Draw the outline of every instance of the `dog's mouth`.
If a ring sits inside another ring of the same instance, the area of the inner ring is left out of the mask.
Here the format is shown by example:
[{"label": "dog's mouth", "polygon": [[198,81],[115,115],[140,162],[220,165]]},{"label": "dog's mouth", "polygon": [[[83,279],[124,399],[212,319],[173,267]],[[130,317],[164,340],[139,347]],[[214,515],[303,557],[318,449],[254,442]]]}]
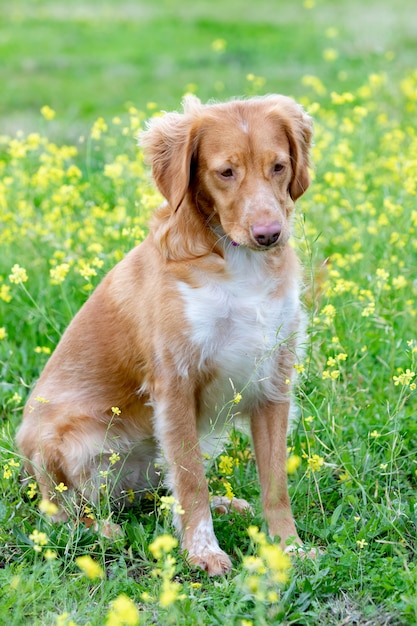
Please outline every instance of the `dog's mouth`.
[{"label": "dog's mouth", "polygon": [[240,248],[245,248],[251,250],[255,252],[270,252],[278,249],[284,247],[284,242],[279,240],[271,244],[267,245],[263,245],[257,244],[252,241],[248,242],[243,242],[237,241],[233,239],[230,239],[230,243],[232,247],[237,249]]},{"label": "dog's mouth", "polygon": [[259,242],[251,238],[247,241],[243,241],[236,238],[229,237],[230,242],[233,247],[237,248],[242,247],[250,249],[254,251],[261,252],[266,252],[282,247],[284,244],[284,237],[280,237],[272,241]]},{"label": "dog's mouth", "polygon": [[269,230],[260,228],[254,230],[252,226],[247,236],[243,233],[238,235],[233,233],[227,233],[221,225],[216,225],[213,229],[221,242],[230,245],[234,248],[245,248],[260,252],[267,252],[283,246],[286,241],[285,233],[281,232],[281,228],[270,228]]},{"label": "dog's mouth", "polygon": [[285,244],[286,240],[285,232],[282,231],[281,225],[277,223],[276,227],[269,226],[267,227],[254,225],[250,229],[249,236],[245,237],[243,242],[239,237],[230,237],[233,247],[245,246],[256,251],[269,251],[273,249],[281,247]]}]

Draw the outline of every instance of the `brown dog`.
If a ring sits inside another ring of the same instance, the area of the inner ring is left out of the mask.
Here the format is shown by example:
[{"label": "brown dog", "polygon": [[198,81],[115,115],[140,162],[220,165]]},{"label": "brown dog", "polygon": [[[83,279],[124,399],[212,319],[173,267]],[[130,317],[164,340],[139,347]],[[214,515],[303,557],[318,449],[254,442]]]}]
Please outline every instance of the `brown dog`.
[{"label": "brown dog", "polygon": [[288,242],[294,202],[309,186],[308,157],[312,133],[311,121],[299,105],[285,96],[272,96],[203,106],[196,97],[185,98],[183,113],[171,113],[152,119],[141,140],[156,182],[167,202],[155,213],[149,236],[108,274],[70,324],[44,370],[26,406],[17,441],[28,468],[38,480],[43,497],[58,500],[55,485],[61,482],[84,498],[98,499],[101,470],[110,468],[109,457],[116,452],[114,496],[120,497],[129,489],[139,492],[159,482],[154,461],[162,456],[169,486],[184,511],[174,520],[190,560],[214,575],[230,570],[230,559],[220,548],[214,534],[201,451],[219,452],[219,439],[235,411],[250,421],[263,499],[263,508],[271,536],[279,536],[284,547],[289,542],[301,544],[293,522],[286,481],[286,433],[290,403],[289,390],[299,332],[300,317],[297,257]]}]

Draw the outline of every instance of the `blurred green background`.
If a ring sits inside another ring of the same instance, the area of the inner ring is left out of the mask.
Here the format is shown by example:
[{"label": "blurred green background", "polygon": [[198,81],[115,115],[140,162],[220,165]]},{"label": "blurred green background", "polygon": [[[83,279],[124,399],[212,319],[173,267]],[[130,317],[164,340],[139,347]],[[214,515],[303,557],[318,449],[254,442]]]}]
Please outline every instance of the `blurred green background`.
[{"label": "blurred green background", "polygon": [[32,131],[39,125],[39,110],[45,103],[57,111],[55,129],[60,134],[75,136],[96,118],[120,115],[131,105],[143,110],[149,102],[163,109],[178,108],[183,92],[194,90],[203,100],[267,92],[281,92],[301,98],[306,89],[301,77],[308,75],[318,76],[329,90],[347,91],[357,88],[369,73],[386,71],[394,82],[417,63],[417,2],[413,0],[259,0],[252,2],[213,0],[67,0],[2,0],[0,10],[0,133],[12,133],[17,130]]}]

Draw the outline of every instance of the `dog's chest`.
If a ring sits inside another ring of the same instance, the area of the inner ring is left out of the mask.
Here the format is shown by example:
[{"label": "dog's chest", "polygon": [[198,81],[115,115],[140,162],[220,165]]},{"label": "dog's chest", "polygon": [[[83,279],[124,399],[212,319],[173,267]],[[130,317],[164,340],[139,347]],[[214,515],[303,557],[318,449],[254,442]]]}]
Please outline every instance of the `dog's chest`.
[{"label": "dog's chest", "polygon": [[254,267],[248,262],[232,266],[227,278],[207,280],[201,287],[193,288],[182,282],[179,287],[184,301],[186,318],[191,328],[191,342],[198,356],[198,366],[201,371],[208,371],[211,380],[203,394],[203,402],[208,411],[219,410],[239,394],[243,395],[239,409],[249,411],[253,405],[264,397],[272,396],[274,384],[276,385],[279,348],[287,339],[294,329],[294,322],[298,309],[298,290],[296,286],[281,290],[281,295],[277,296],[278,289],[277,278],[264,277],[259,264]]}]

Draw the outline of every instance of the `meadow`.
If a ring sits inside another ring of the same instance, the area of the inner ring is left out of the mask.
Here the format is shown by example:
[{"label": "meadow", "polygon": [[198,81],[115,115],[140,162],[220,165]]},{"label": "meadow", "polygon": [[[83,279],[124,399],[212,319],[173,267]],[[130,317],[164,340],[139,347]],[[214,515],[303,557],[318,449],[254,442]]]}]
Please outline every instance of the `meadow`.
[{"label": "meadow", "polygon": [[[376,2],[313,0],[277,3],[261,0],[247,7],[237,0],[137,2],[51,2],[47,0],[20,0],[0,8],[0,80],[7,87],[0,92],[0,585],[0,622],[12,626],[113,626],[125,624],[324,625],[360,624],[373,626],[417,624],[417,417],[417,127],[417,10],[411,0]],[[148,117],[179,106],[182,95],[189,90],[206,99],[277,92],[295,96],[315,120],[315,137],[311,188],[299,201],[292,240],[303,262],[308,333],[304,361],[296,364],[298,417],[288,442],[288,473],[294,513],[302,540],[321,551],[317,559],[287,559],[265,536],[254,457],[247,436],[232,429],[225,452],[212,462],[208,477],[211,493],[245,498],[254,505],[254,514],[215,514],[214,525],[220,543],[233,559],[233,572],[216,580],[189,567],[178,547],[171,522],[173,501],[161,487],[127,511],[112,512],[104,475],[102,502],[87,512],[92,519],[116,521],[124,533],[114,541],[75,521],[55,525],[34,481],[21,482],[22,464],[13,441],[26,397],[67,324],[106,272],[146,236],[149,217],[161,201],[135,140]]]}]

